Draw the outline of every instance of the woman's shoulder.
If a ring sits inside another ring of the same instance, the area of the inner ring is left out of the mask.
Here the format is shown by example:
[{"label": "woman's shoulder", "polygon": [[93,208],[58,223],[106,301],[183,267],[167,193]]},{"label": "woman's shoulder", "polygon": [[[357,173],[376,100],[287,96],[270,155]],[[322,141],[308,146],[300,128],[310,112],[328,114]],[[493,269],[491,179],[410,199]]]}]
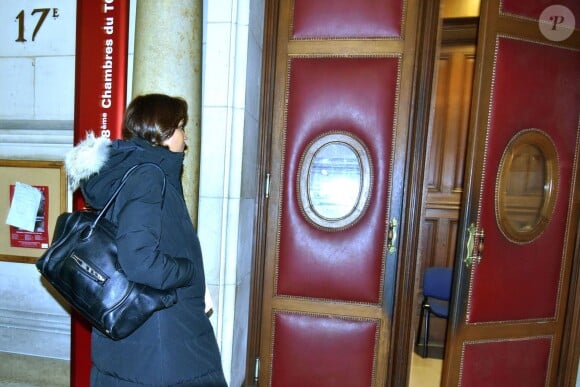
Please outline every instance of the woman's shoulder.
[{"label": "woman's shoulder", "polygon": [[143,161],[133,165],[126,170],[121,181],[126,181],[127,191],[131,192],[131,196],[136,197],[149,197],[152,199],[159,196],[162,196],[165,190],[165,174],[161,168],[154,162],[148,161]]}]

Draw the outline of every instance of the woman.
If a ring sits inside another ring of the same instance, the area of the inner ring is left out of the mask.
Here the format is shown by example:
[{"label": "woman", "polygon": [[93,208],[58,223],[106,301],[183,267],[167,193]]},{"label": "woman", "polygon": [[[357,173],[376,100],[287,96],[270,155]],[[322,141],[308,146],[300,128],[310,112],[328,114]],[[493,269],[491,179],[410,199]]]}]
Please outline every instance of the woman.
[{"label": "woman", "polygon": [[118,185],[125,172],[135,164],[156,163],[164,173],[149,164],[136,169],[121,191],[109,216],[118,224],[117,242],[120,265],[129,279],[159,289],[177,289],[177,304],[157,312],[132,334],[123,340],[113,341],[94,328],[92,334],[92,354],[91,387],[104,386],[108,387],[145,385],[150,386],[226,386],[218,347],[212,327],[204,309],[205,280],[200,244],[186,208],[180,179],[184,157],[186,135],[184,129],[188,119],[186,102],[182,99],[159,94],[138,96],[129,105],[125,114],[121,140],[110,141],[104,138],[95,138],[91,133],[66,156],[65,164],[73,190],[79,185],[87,204],[98,209],[102,207]]}]

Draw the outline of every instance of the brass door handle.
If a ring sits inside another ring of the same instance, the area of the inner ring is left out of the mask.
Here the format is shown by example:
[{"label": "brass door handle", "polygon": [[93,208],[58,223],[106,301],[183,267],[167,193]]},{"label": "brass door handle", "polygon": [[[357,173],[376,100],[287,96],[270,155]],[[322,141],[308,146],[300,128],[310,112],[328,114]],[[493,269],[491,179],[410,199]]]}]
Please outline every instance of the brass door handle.
[{"label": "brass door handle", "polygon": [[479,263],[483,257],[484,239],[485,235],[482,229],[479,233],[473,223],[467,228],[468,238],[466,256],[464,260],[466,267],[471,267],[475,263]]}]

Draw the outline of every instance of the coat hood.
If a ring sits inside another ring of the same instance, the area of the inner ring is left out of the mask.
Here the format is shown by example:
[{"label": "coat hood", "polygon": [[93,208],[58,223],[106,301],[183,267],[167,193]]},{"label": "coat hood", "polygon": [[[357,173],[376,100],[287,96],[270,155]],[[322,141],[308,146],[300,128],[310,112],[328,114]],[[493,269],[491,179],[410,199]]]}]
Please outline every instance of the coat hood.
[{"label": "coat hood", "polygon": [[81,188],[83,196],[88,204],[94,208],[102,208],[128,169],[135,165],[148,162],[157,164],[164,172],[168,183],[174,185],[178,191],[182,189],[180,180],[184,156],[183,152],[172,152],[164,147],[154,146],[146,140],[135,138],[128,140],[111,140],[105,137],[96,137],[92,132],[88,132],[86,139],[77,144],[65,157],[65,167],[69,180],[69,186],[72,191]]},{"label": "coat hood", "polygon": [[65,158],[65,167],[69,183],[69,189],[74,192],[80,185],[81,181],[87,179],[100,171],[109,159],[111,140],[105,137],[95,137],[94,132],[88,132],[85,140],[82,141],[71,150],[67,154]]}]

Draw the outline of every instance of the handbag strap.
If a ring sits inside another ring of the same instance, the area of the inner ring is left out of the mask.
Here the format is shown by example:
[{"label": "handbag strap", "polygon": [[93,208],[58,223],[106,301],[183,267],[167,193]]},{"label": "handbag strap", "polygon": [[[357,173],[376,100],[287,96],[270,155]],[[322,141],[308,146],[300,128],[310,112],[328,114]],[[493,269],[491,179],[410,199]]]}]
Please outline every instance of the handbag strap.
[{"label": "handbag strap", "polygon": [[165,174],[161,168],[157,164],[150,162],[135,165],[128,170],[124,175],[119,185],[108,200],[102,209],[100,210],[98,215],[90,226],[90,230],[89,235],[92,234],[92,230],[96,227],[97,224],[106,213],[113,203],[130,176],[136,169],[146,165],[150,165],[155,167],[161,171],[164,179],[163,184],[162,193],[164,194],[166,186],[166,181]]}]

